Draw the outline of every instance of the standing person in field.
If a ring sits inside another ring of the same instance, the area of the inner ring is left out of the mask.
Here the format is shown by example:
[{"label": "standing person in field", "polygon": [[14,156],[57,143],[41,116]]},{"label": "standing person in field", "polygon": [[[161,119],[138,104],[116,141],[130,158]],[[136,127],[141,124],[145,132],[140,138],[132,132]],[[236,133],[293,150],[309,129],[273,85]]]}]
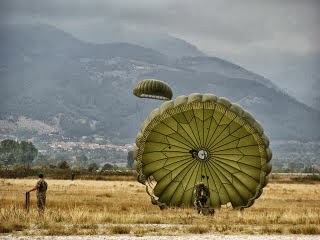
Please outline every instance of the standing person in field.
[{"label": "standing person in field", "polygon": [[195,196],[195,200],[194,205],[196,208],[199,214],[202,214],[205,207],[205,205],[207,201],[210,196],[210,192],[208,187],[202,182],[196,184],[194,190]]},{"label": "standing person in field", "polygon": [[36,190],[37,190],[36,194],[37,198],[37,205],[39,213],[44,213],[45,206],[46,200],[46,193],[48,185],[46,181],[44,180],[44,176],[41,172],[39,175],[39,179],[35,186],[27,192],[30,192]]}]

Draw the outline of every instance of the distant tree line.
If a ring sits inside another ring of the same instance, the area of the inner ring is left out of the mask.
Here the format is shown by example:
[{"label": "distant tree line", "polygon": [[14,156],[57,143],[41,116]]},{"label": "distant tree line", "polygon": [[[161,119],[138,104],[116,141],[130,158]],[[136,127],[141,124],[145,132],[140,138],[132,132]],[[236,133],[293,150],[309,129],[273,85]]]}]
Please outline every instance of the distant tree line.
[{"label": "distant tree line", "polygon": [[[37,175],[39,171],[45,172],[47,176],[51,176],[56,178],[67,179],[74,173],[78,176],[86,176],[86,174],[95,174],[90,177],[95,176],[114,175],[114,174],[131,176],[133,172],[127,170],[133,168],[133,151],[128,152],[127,161],[127,168],[123,168],[119,167],[114,164],[106,163],[100,166],[95,162],[89,160],[87,156],[83,153],[76,156],[74,161],[72,162],[67,159],[61,158],[60,160],[54,159],[48,155],[38,153],[37,149],[32,142],[22,141],[20,142],[9,139],[7,139],[0,142],[0,177],[25,177]],[[96,171],[101,170],[103,171]]]},{"label": "distant tree line", "polygon": [[20,142],[9,139],[7,139],[0,142],[0,166],[9,166],[17,164],[30,164],[36,157],[38,153],[38,149],[34,146],[32,142],[22,141]]},{"label": "distant tree line", "polygon": [[291,162],[287,163],[275,162],[273,164],[273,169],[272,171],[276,173],[320,173],[319,169],[315,167],[317,166],[313,164],[308,164],[301,162]]},{"label": "distant tree line", "polygon": [[[106,163],[100,168],[98,164],[92,161],[89,161],[88,157],[83,153],[76,156],[72,166],[69,160],[62,157],[58,159],[54,159],[48,155],[43,154],[39,153],[37,149],[32,142],[22,141],[20,142],[9,139],[7,139],[0,142],[0,167],[12,167],[18,165],[26,165],[33,164],[33,166],[45,167],[63,169],[75,169],[82,170],[86,169],[91,172],[101,169],[102,170],[114,170],[119,168],[114,164]],[[133,169],[134,158],[133,157],[133,151],[129,151],[127,155],[127,169]]]}]

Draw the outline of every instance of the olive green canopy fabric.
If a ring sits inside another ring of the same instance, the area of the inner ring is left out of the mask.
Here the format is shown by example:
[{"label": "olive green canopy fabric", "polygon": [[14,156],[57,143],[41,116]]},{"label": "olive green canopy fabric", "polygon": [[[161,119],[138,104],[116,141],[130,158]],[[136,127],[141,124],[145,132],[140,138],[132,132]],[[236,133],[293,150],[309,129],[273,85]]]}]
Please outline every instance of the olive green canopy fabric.
[{"label": "olive green canopy fabric", "polygon": [[171,89],[167,84],[162,81],[153,79],[146,79],[139,82],[134,86],[133,93],[136,96],[142,98],[147,98],[163,100],[171,100],[173,94]]},{"label": "olive green canopy fabric", "polygon": [[135,165],[138,175],[138,181],[146,186],[146,191],[150,196],[153,204],[157,204],[161,207],[172,206],[193,206],[194,198],[194,185],[202,181],[210,190],[210,198],[206,205],[216,208],[223,206],[231,206],[235,208],[250,207],[262,193],[262,189],[267,185],[268,175],[271,171],[271,162],[272,154],[269,148],[269,140],[263,132],[263,128],[252,116],[249,112],[245,111],[237,104],[231,104],[226,98],[219,98],[211,94],[191,94],[187,96],[180,96],[173,100],[164,102],[160,108],[155,109],[144,122],[136,138],[136,147],[134,151]]}]

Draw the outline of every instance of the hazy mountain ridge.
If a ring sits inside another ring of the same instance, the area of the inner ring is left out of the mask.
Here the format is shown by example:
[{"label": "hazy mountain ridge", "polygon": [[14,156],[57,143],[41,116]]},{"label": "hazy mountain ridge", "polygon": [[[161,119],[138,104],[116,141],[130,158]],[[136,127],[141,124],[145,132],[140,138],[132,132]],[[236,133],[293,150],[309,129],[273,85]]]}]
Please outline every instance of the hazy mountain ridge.
[{"label": "hazy mountain ridge", "polygon": [[275,62],[274,65],[279,67],[274,67],[273,73],[268,74],[270,78],[278,83],[280,87],[282,87],[293,96],[299,100],[316,109],[320,110],[320,106],[319,102],[320,96],[320,53],[314,53],[304,56],[287,56],[288,59],[285,64]]},{"label": "hazy mountain ridge", "polygon": [[157,34],[153,33],[155,34],[148,34],[147,38],[143,33],[143,37],[139,36],[134,37],[130,36],[130,41],[139,45],[150,48],[155,49],[160,52],[168,56],[173,59],[176,59],[184,57],[188,57],[193,56],[191,57],[207,56],[202,52],[195,46],[181,39],[176,38],[168,35]]},{"label": "hazy mountain ridge", "polygon": [[[317,124],[320,117],[319,113],[292,98],[276,87],[268,80],[236,65],[217,58],[200,56],[196,57],[185,57],[174,62],[168,57],[155,50],[125,43],[99,44],[84,43],[57,29],[51,30],[46,30],[49,26],[45,25],[38,28],[34,27],[29,29],[25,26],[19,29],[15,29],[15,34],[11,38],[19,38],[11,41],[10,34],[4,31],[0,31],[0,45],[6,47],[3,53],[0,66],[1,87],[0,92],[0,119],[15,121],[23,116],[40,121],[54,128],[62,134],[69,136],[79,136],[96,134],[120,138],[134,138],[140,124],[152,109],[159,106],[162,102],[152,100],[138,99],[132,95],[132,89],[135,83],[145,78],[155,78],[164,80],[172,87],[175,97],[182,94],[187,95],[192,92],[211,93],[229,98],[233,102],[237,102],[252,113],[263,125],[271,139],[298,139],[307,141],[316,139],[320,136]],[[42,30],[48,34],[42,41],[32,40],[32,37],[39,40]],[[1,125],[0,129],[3,133],[9,131]]]},{"label": "hazy mountain ridge", "polygon": [[101,44],[93,44],[80,41],[71,35],[56,28],[48,25],[38,24],[40,25],[0,25],[0,52],[6,57],[14,56],[24,54],[28,54],[32,56],[44,56],[48,55],[53,56],[64,56],[70,58],[93,57],[117,56],[127,58],[160,64],[166,64],[168,57],[155,50],[132,44],[122,42]]},{"label": "hazy mountain ridge", "polygon": [[214,73],[219,74],[226,77],[233,78],[237,78],[248,79],[260,82],[267,86],[272,87],[278,87],[269,80],[259,75],[249,71],[240,66],[222,59],[215,57],[211,57],[207,56],[203,57],[198,56],[196,57],[184,57],[176,61],[175,65],[180,68],[191,69],[195,71],[209,73]]}]

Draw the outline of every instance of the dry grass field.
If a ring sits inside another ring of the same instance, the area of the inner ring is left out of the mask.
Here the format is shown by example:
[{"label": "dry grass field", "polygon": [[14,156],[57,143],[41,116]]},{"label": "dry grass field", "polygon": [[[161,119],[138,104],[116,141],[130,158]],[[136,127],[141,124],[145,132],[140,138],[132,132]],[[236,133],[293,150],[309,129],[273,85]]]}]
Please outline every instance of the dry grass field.
[{"label": "dry grass field", "polygon": [[47,179],[49,186],[47,194],[47,206],[44,216],[39,216],[36,207],[36,192],[31,193],[31,210],[27,213],[25,207],[25,192],[33,186],[38,179],[0,179],[0,237],[9,234],[15,236],[32,236],[89,235],[115,235],[150,236],[181,236],[195,234],[223,234],[252,235],[261,234],[284,235],[292,234],[315,235],[320,234],[320,182],[306,183],[287,183],[282,180],[271,180],[261,196],[252,207],[242,211],[223,209],[216,211],[215,216],[208,216],[198,215],[194,209],[169,209],[162,211],[156,206],[152,205],[143,185],[133,181],[124,181],[55,180]]}]

